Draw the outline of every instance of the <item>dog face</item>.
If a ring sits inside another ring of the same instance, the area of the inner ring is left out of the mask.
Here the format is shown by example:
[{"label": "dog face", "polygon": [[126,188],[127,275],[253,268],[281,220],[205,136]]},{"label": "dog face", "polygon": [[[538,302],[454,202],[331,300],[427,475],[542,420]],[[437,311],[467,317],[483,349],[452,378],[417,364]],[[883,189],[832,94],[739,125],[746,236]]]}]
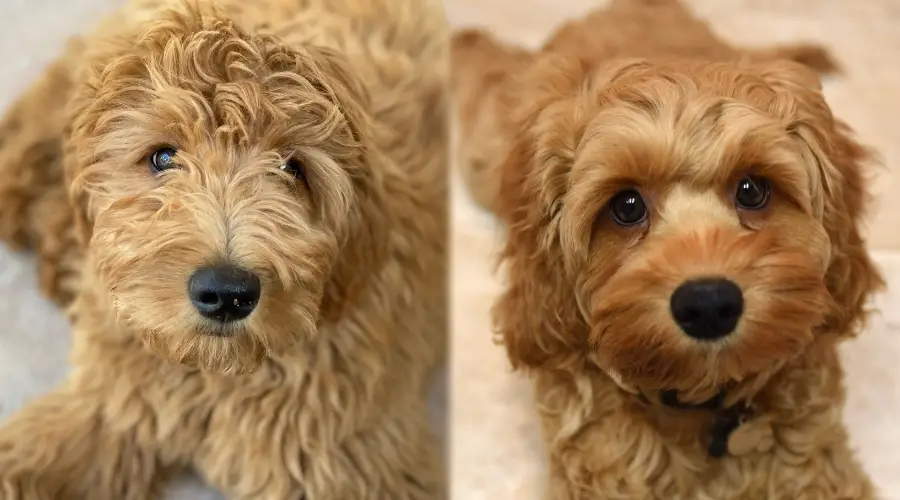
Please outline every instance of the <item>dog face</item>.
[{"label": "dog face", "polygon": [[626,94],[610,95],[615,102],[601,110],[588,125],[570,175],[571,189],[563,196],[560,220],[564,252],[575,277],[576,297],[590,326],[589,344],[603,367],[635,385],[687,390],[741,378],[766,369],[774,362],[800,354],[812,339],[812,328],[823,321],[831,301],[824,281],[832,248],[818,212],[823,200],[813,198],[813,186],[820,184],[818,168],[780,122],[723,89],[684,91],[688,81],[673,84],[654,82],[630,85]]},{"label": "dog face", "polygon": [[[508,182],[503,190],[511,234],[506,252],[512,284],[496,310],[513,362],[537,367],[582,355],[628,385],[650,390],[673,389],[699,393],[768,372],[804,352],[822,330],[844,330],[861,315],[862,299],[879,280],[866,256],[856,226],[863,195],[858,161],[862,150],[839,133],[806,71],[776,64],[753,72],[720,65],[660,67],[641,62],[628,62],[600,73],[590,70],[573,97],[548,100],[567,83],[547,80],[545,102],[523,119],[531,143],[519,145],[505,169]],[[549,306],[565,311],[557,324],[524,313],[524,320],[511,319],[536,294],[544,296],[532,306],[547,316]],[[545,291],[518,282],[524,274],[536,274]],[[534,200],[527,209],[515,208],[514,196]],[[835,283],[835,273],[857,280],[857,284]],[[522,321],[540,322],[538,330]]]},{"label": "dog face", "polygon": [[115,54],[102,70],[97,71],[76,97],[69,175],[83,233],[97,278],[107,288],[117,314],[144,337],[146,344],[173,361],[225,372],[242,372],[255,368],[268,355],[278,354],[315,335],[321,318],[336,312],[377,266],[385,218],[377,184],[369,167],[365,136],[364,95],[337,55],[315,48],[303,51],[286,48],[275,39],[248,36],[231,25],[194,15],[163,15],[134,42],[108,48]]}]

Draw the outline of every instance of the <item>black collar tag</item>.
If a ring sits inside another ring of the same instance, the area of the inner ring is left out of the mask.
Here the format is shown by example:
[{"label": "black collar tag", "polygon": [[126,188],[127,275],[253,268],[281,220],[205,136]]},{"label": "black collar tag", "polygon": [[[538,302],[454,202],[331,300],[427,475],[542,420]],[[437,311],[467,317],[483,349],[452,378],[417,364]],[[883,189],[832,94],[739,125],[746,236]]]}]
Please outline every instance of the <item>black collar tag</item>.
[{"label": "black collar tag", "polygon": [[684,403],[678,400],[678,394],[676,390],[665,390],[660,392],[660,402],[668,407],[686,410],[704,410],[716,412],[716,417],[709,431],[709,442],[707,450],[710,457],[715,458],[721,458],[727,453],[729,437],[741,424],[745,415],[750,411],[744,405],[736,405],[730,408],[724,408],[725,391],[721,391],[708,400],[696,404]]}]

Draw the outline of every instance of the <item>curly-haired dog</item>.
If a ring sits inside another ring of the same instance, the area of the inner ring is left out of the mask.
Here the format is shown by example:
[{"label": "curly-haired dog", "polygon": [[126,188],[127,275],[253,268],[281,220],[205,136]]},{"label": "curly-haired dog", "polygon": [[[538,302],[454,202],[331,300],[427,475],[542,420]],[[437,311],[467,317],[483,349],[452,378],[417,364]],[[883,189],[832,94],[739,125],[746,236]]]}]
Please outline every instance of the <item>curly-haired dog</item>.
[{"label": "curly-haired dog", "polygon": [[[76,294],[70,306],[74,332],[73,373],[59,388],[27,405],[0,427],[0,499],[146,499],[156,494],[169,474],[190,466],[231,498],[427,499],[444,497],[440,452],[426,418],[427,376],[444,351],[446,178],[448,156],[449,39],[441,5],[417,0],[298,0],[181,2],[153,0],[132,2],[71,47],[4,120],[1,212],[3,235],[42,248],[42,238],[55,238],[49,263],[80,275],[60,288]],[[68,226],[81,246],[68,253],[58,246]],[[64,159],[65,176],[55,170]]]},{"label": "curly-haired dog", "polygon": [[621,1],[562,28],[541,51],[531,52],[506,46],[477,31],[458,32],[453,41],[454,84],[461,109],[467,177],[477,199],[497,213],[508,230],[502,258],[508,272],[506,288],[494,309],[494,322],[514,367],[532,375],[550,461],[549,499],[870,499],[876,494],[850,448],[841,415],[844,394],[836,344],[861,330],[868,296],[883,283],[867,254],[859,226],[866,198],[864,167],[869,156],[826,106],[815,71],[782,57],[796,58],[819,70],[832,68],[824,52],[814,47],[744,50],[728,47],[674,1]]}]

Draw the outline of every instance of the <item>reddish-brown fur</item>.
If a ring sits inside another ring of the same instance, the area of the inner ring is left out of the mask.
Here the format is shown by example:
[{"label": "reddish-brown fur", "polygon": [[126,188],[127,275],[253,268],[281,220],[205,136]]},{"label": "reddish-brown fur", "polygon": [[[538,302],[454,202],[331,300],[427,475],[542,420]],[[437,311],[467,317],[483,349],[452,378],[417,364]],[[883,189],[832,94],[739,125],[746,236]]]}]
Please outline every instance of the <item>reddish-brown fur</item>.
[{"label": "reddish-brown fur", "polygon": [[[74,329],[73,372],[61,386],[22,408],[0,427],[0,499],[143,499],[154,497],[170,474],[190,466],[231,498],[428,499],[443,497],[441,456],[426,420],[426,381],[443,352],[446,293],[446,177],[448,157],[448,37],[440,4],[415,0],[294,0],[228,1],[134,0],[72,46],[6,114],[0,151],[0,238],[38,250],[46,291],[70,310]],[[224,262],[250,269],[261,277],[263,294],[252,316],[227,328],[211,324],[194,311],[186,294],[187,277],[198,267]],[[146,158],[161,145],[176,145],[178,168],[153,176]],[[302,181],[279,168],[289,156],[303,161]]]},{"label": "reddish-brown fur", "polygon": [[[533,376],[550,462],[549,498],[556,500],[592,499],[875,498],[873,487],[851,451],[841,417],[844,395],[836,345],[862,328],[867,299],[883,282],[868,256],[860,230],[866,200],[865,167],[869,157],[844,124],[832,118],[815,73],[788,57],[822,71],[835,69],[825,50],[811,46],[740,50],[720,40],[673,0],[621,1],[562,27],[536,53],[509,47],[478,31],[459,32],[453,39],[454,84],[461,116],[463,167],[476,201],[497,213],[508,230],[502,257],[507,273],[507,287],[495,307],[495,323],[513,366]],[[669,313],[669,295],[684,280],[720,275],[738,283],[744,292],[745,312],[734,335],[709,345],[683,335]],[[773,442],[717,459],[707,456],[705,437],[715,417],[711,411],[672,409],[658,403],[657,392],[674,388],[683,402],[701,402],[726,389],[725,405],[750,404],[756,417],[742,427],[768,426]],[[622,228],[611,219],[606,205],[619,190],[636,187],[649,205],[649,222]],[[773,185],[772,201],[763,211],[738,210],[733,199],[737,181],[749,173],[767,178]]]}]

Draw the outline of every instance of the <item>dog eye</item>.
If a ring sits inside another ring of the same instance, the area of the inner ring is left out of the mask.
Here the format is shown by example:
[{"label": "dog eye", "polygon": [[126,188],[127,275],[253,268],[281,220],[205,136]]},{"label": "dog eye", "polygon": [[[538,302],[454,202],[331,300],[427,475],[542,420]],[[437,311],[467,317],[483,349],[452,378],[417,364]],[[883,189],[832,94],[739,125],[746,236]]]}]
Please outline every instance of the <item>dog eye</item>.
[{"label": "dog eye", "polygon": [[303,166],[302,162],[294,158],[289,158],[285,163],[280,166],[280,169],[292,175],[298,179],[304,179],[304,175]]},{"label": "dog eye", "polygon": [[749,210],[758,210],[763,208],[767,205],[770,195],[770,187],[767,179],[751,176],[743,178],[738,184],[735,198],[737,205],[741,208]]},{"label": "dog eye", "polygon": [[637,224],[641,222],[646,218],[647,214],[645,203],[641,196],[636,190],[631,189],[620,192],[612,198],[609,204],[609,210],[612,217],[617,224],[624,226],[629,226]]},{"label": "dog eye", "polygon": [[156,150],[150,155],[149,160],[150,168],[153,173],[159,173],[173,168],[177,166],[174,160],[177,150],[171,147],[163,147]]}]

